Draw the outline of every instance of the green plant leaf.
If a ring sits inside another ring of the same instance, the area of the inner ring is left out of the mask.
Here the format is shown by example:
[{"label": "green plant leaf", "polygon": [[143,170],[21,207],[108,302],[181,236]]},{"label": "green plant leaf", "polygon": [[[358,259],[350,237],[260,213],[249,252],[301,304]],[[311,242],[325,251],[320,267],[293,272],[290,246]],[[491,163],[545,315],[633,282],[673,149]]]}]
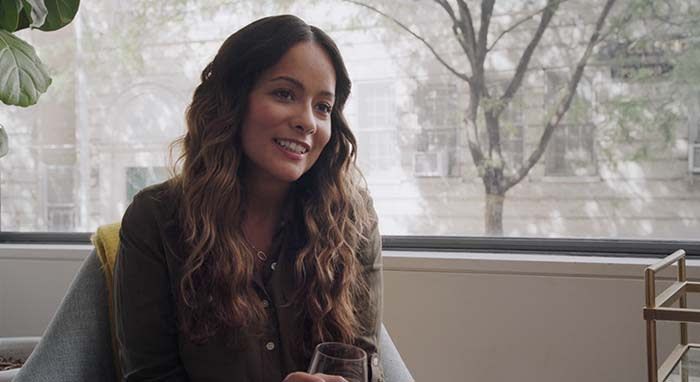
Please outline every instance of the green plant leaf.
[{"label": "green plant leaf", "polygon": [[0,30],[0,101],[6,104],[26,107],[36,103],[40,95],[46,91],[51,82],[47,69],[37,56],[33,47],[24,41],[4,30]]},{"label": "green plant leaf", "polygon": [[16,31],[19,23],[19,16],[22,9],[22,0],[2,0],[0,3],[0,28],[7,31],[12,32]]},{"label": "green plant leaf", "polygon": [[0,157],[4,156],[8,153],[9,149],[8,140],[8,136],[3,126],[1,124],[0,127]]},{"label": "green plant leaf", "polygon": [[43,31],[53,31],[61,28],[70,23],[75,16],[78,10],[80,1],[78,0],[45,0],[45,5],[48,10],[48,14],[45,22],[39,29]]},{"label": "green plant leaf", "polygon": [[31,22],[30,17],[26,12],[26,5],[22,10],[19,15],[19,19],[18,26],[16,30],[17,31],[28,28],[30,26]]},{"label": "green plant leaf", "polygon": [[[45,22],[48,14],[48,10],[43,0],[23,0],[24,8],[23,6],[22,13],[28,15],[31,22],[29,26],[32,28],[38,28],[42,26]],[[21,19],[20,22],[21,25]]]}]

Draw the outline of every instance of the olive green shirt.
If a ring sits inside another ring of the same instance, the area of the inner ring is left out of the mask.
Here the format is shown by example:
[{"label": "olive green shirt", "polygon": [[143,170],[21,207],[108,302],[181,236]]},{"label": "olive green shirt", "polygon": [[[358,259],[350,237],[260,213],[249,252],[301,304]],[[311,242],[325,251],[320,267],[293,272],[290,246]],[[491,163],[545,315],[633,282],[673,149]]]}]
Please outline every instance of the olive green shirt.
[{"label": "olive green shirt", "polygon": [[[114,280],[115,326],[124,381],[172,381],[281,382],[287,374],[296,371],[306,371],[310,362],[309,352],[295,347],[293,339],[300,329],[295,317],[299,316],[299,307],[289,303],[294,285],[292,266],[296,253],[301,246],[292,240],[282,240],[294,228],[293,220],[283,225],[277,235],[266,267],[268,275],[254,280],[254,288],[269,311],[262,335],[243,329],[210,338],[205,344],[194,344],[178,332],[178,310],[179,282],[185,257],[182,233],[176,218],[177,203],[166,182],[146,189],[137,194],[123,217],[120,234],[120,246],[115,265]],[[369,380],[373,382],[384,381],[378,351],[378,336],[381,323],[382,288],[381,240],[376,224],[370,232],[368,245],[358,250],[357,255],[363,266],[363,274],[370,288],[369,308],[359,313],[366,315],[359,322],[372,322],[370,329],[365,327],[355,343],[367,352]]]}]

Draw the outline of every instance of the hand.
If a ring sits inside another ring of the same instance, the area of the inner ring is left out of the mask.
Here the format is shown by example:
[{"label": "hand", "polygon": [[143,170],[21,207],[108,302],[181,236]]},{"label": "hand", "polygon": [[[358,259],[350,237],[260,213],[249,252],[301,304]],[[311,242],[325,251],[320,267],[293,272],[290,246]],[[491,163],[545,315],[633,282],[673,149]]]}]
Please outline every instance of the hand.
[{"label": "hand", "polygon": [[322,374],[310,374],[303,372],[295,372],[290,374],[285,378],[283,382],[347,382],[347,380],[341,376],[337,376]]}]

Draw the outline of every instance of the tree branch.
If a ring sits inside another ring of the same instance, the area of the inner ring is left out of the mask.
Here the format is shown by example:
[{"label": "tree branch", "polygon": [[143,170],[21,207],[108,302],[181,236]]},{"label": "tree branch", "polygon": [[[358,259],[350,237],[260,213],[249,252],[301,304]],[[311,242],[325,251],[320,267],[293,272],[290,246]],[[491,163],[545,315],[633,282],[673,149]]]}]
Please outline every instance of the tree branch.
[{"label": "tree branch", "polygon": [[555,129],[558,125],[569,108],[584,70],[596,44],[601,40],[601,31],[608,15],[616,0],[607,0],[603,9],[597,20],[595,28],[584,53],[577,64],[574,73],[567,86],[567,91],[560,100],[555,113],[546,124],[544,131],[537,147],[530,156],[525,164],[519,168],[515,174],[505,179],[505,186],[506,190],[520,182],[540,159],[544,152]]},{"label": "tree branch", "polygon": [[476,44],[475,31],[472,18],[471,13],[468,6],[464,0],[457,0],[459,10],[461,19],[464,24],[464,28],[462,30],[465,36],[465,40],[469,45],[473,47],[474,54],[476,51]]},{"label": "tree branch", "polygon": [[487,48],[488,30],[490,26],[490,22],[493,11],[495,0],[482,0],[481,9],[481,20],[480,22],[477,49],[479,60],[479,62],[483,63],[487,52]]},{"label": "tree branch", "polygon": [[559,4],[559,0],[548,0],[547,5],[544,9],[537,29],[532,39],[524,51],[519,61],[514,75],[504,93],[500,98],[502,105],[496,112],[496,117],[500,116],[505,107],[510,101],[519,88],[526,72],[533,54],[556,11]]},{"label": "tree branch", "polygon": [[368,9],[390,20],[396,24],[401,28],[423,43],[428,48],[438,61],[457,77],[467,82],[471,82],[470,77],[465,74],[458,71],[445,61],[436,51],[431,44],[404,24],[392,16],[370,5],[354,0],[341,0],[343,1],[357,5]]},{"label": "tree branch", "polygon": [[465,24],[457,18],[452,8],[446,0],[433,0],[438,4],[444,9],[449,16],[453,23],[452,29],[453,33],[457,39],[466,55],[471,65],[473,66],[474,62],[475,49],[474,45],[469,44],[465,36],[469,35],[463,31],[467,30]]},{"label": "tree branch", "polygon": [[[491,51],[502,37],[516,29],[521,25],[539,14],[544,12],[547,7],[538,10],[528,15],[515,23],[511,26],[500,33],[495,39],[492,44],[488,47],[487,51]],[[559,4],[560,4],[565,2],[569,0],[559,0]]]}]

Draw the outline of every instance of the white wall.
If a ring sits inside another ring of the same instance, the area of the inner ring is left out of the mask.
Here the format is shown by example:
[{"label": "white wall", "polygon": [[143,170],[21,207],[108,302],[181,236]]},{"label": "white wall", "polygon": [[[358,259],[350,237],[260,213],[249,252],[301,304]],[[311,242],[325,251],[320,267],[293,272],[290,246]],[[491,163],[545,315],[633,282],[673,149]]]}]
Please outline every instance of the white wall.
[{"label": "white wall", "polygon": [[[644,301],[643,268],[653,259],[626,259],[490,254],[458,254],[385,252],[385,323],[416,380],[423,382],[440,381],[640,381],[646,379],[645,327],[641,312]],[[39,335],[49,320],[90,246],[22,246],[0,245],[0,336]],[[659,340],[664,350],[660,360],[667,354],[677,337],[677,329],[670,324],[659,323]],[[689,275],[695,277],[700,276],[700,262],[690,261]]]}]

